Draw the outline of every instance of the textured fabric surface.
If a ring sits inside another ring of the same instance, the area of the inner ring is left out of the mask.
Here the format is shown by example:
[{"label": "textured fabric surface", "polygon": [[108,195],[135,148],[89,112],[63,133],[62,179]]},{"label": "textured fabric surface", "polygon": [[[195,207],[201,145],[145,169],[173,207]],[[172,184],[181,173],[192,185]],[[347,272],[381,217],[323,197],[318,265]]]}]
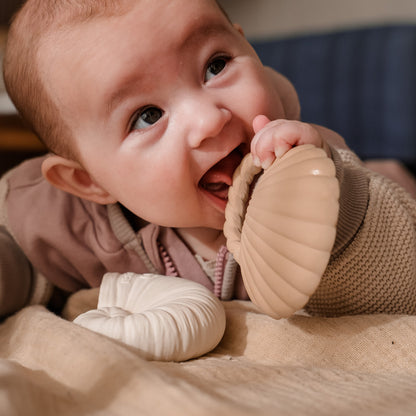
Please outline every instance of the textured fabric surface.
[{"label": "textured fabric surface", "polygon": [[[416,317],[379,315],[336,318],[320,318],[298,315],[286,320],[275,320],[257,312],[250,302],[235,301],[224,303],[227,315],[227,328],[223,339],[217,348],[206,356],[183,363],[145,362],[139,352],[60,318],[40,307],[27,307],[0,326],[0,413],[6,415],[118,415],[122,416],[137,415],[302,415],[414,415],[416,411]],[[66,314],[71,317],[95,306],[97,290],[82,291],[72,298]]]},{"label": "textured fabric surface", "polygon": [[276,40],[254,42],[255,48],[264,63],[276,69],[288,77],[294,84],[298,92],[302,108],[302,118],[306,121],[324,125],[343,135],[348,145],[362,158],[397,158],[416,168],[416,25],[400,25],[351,30]]},{"label": "textured fabric surface", "polygon": [[0,226],[0,312],[0,316],[5,316],[27,305],[30,294],[32,274],[32,269],[24,254],[3,226]]},{"label": "textured fabric surface", "polygon": [[[414,199],[396,184],[368,170],[365,170],[369,183],[369,197],[364,219],[352,237],[353,241],[345,242],[333,251],[331,259],[318,288],[307,304],[307,309],[310,313],[328,316],[336,316],[366,313],[416,313],[416,207]],[[340,150],[345,166],[354,165],[359,169],[359,162],[351,152]],[[351,205],[351,214],[356,211]],[[351,202],[358,199],[349,197]],[[347,205],[342,209],[348,209]]]}]

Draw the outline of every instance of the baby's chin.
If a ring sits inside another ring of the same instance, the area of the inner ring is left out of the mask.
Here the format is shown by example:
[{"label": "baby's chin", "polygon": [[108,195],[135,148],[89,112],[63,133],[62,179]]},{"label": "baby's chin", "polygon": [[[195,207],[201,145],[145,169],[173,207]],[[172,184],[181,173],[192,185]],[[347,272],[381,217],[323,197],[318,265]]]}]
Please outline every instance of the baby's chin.
[{"label": "baby's chin", "polygon": [[211,228],[216,230],[219,231],[223,231],[223,229],[225,222],[225,214],[222,215],[222,216],[214,221],[211,227]]}]

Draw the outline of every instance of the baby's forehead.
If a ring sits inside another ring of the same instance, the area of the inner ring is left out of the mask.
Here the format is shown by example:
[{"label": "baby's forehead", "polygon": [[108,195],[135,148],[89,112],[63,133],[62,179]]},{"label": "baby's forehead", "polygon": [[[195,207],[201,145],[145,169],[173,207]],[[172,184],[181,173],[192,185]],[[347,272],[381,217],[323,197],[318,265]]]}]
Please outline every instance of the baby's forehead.
[{"label": "baby's forehead", "polygon": [[174,25],[178,22],[178,30],[185,20],[193,20],[204,19],[207,8],[223,16],[231,23],[230,19],[224,10],[216,0],[191,0],[194,5],[198,4],[200,7],[193,7],[193,15],[183,13],[184,5],[188,4],[189,0],[168,0],[168,4],[165,0],[85,0],[80,4],[78,1],[74,2],[69,0],[67,9],[63,9],[62,14],[56,13],[54,18],[44,27],[46,36],[55,30],[68,33],[72,31],[78,31],[80,26],[92,24],[99,26],[108,26],[108,20],[117,19],[135,12],[142,10],[143,14],[149,14],[148,11],[153,11],[152,15],[153,17],[152,21],[154,32],[160,28],[157,18],[159,14],[170,14],[172,19],[171,24]]},{"label": "baby's forehead", "polygon": [[[90,37],[99,41],[99,32],[107,32],[118,28],[121,33],[124,25],[111,25],[111,22],[121,21],[130,15],[144,14],[150,16],[144,24],[136,24],[134,36],[143,35],[137,39],[138,44],[146,42],[147,38],[151,38],[156,34],[160,33],[161,37],[167,32],[163,30],[165,25],[159,22],[158,16],[163,14],[165,18],[160,20],[166,22],[166,15],[171,15],[171,32],[179,32],[191,23],[195,23],[196,28],[203,25],[207,11],[221,17],[231,25],[231,21],[223,10],[218,4],[216,0],[192,0],[194,7],[186,7],[193,10],[191,14],[182,11],[189,0],[169,0],[167,7],[166,0],[87,0],[87,2],[94,5],[88,12],[87,8],[72,10],[69,17],[59,20],[51,26],[50,30],[46,29],[46,41],[42,44],[53,49],[56,42],[65,41],[70,46],[76,40],[82,43],[88,43]],[[218,28],[212,27],[207,23],[204,30],[204,35],[208,36],[215,33]],[[70,49],[75,55],[77,52],[76,47]],[[169,35],[168,35],[163,41],[170,41]],[[80,32],[83,37],[80,41]],[[88,28],[93,30],[82,30]]]},{"label": "baby's forehead", "polygon": [[[203,12],[203,6],[213,6],[228,19],[229,18],[225,11],[217,0],[84,0],[81,2],[72,0],[67,2],[67,10],[63,6],[62,21],[85,22],[97,18],[115,17],[127,14],[137,9],[141,9],[144,11],[154,10],[156,12],[170,12],[174,18],[184,14],[179,12],[184,10],[184,6],[190,2],[200,5],[196,8],[202,16]],[[153,22],[157,25],[157,21]]]},{"label": "baby's forehead", "polygon": [[[198,39],[202,40],[213,35],[218,36],[233,32],[233,27],[219,8],[214,0],[193,0],[191,5],[188,0],[150,0],[126,1],[127,7],[114,14],[101,14],[58,27],[56,32],[49,36],[38,55],[40,60],[41,71],[44,75],[43,79],[49,87],[49,92],[64,96],[61,100],[55,96],[57,101],[67,101],[75,92],[80,95],[90,85],[100,80],[100,95],[112,95],[103,93],[108,89],[116,90],[119,95],[123,93],[123,87],[128,92],[130,84],[138,85],[141,81],[140,76],[143,71],[147,75],[156,66],[166,63],[165,72],[170,72],[171,65],[175,65],[184,57],[174,53],[185,49],[181,45],[192,45],[194,51],[198,46]],[[66,85],[74,85],[73,80],[78,81],[79,89],[68,89]],[[178,18],[172,20],[172,14]],[[166,6],[162,11],[161,4]],[[59,89],[66,89],[64,93]]]}]

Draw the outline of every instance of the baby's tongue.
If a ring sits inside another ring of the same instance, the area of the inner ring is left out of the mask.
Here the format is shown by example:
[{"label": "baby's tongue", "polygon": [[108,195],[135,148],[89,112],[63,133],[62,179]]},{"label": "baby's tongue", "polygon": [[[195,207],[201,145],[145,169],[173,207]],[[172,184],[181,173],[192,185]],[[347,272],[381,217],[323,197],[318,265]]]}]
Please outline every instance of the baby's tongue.
[{"label": "baby's tongue", "polygon": [[217,197],[224,200],[228,199],[228,191],[229,187],[232,183],[232,177],[235,170],[241,161],[241,156],[239,152],[235,150],[230,154],[215,165],[204,175],[200,182],[201,187]]}]

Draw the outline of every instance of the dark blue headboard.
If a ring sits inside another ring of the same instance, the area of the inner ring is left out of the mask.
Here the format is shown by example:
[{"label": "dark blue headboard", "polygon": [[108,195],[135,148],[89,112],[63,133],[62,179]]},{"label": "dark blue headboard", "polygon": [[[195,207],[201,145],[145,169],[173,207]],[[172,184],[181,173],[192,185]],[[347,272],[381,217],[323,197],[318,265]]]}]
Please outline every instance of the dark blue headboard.
[{"label": "dark blue headboard", "polygon": [[252,42],[264,64],[271,66],[288,77],[294,84],[300,97],[303,120],[324,125],[337,131],[345,138],[350,147],[363,158],[374,158],[392,157],[397,158],[412,166],[416,166],[416,26],[388,26],[351,30],[327,34],[323,34],[260,42]]}]

